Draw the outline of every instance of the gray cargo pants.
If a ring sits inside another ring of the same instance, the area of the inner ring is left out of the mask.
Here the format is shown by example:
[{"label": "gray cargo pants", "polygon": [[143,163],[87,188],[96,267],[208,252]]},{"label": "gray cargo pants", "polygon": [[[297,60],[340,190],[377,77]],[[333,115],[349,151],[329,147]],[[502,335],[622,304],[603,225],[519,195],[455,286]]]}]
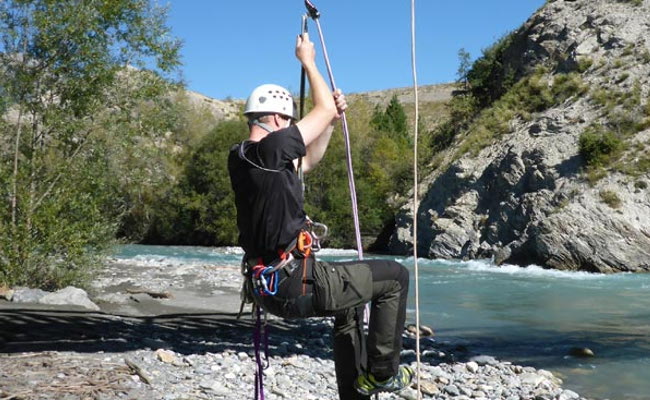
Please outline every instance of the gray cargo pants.
[{"label": "gray cargo pants", "polygon": [[[352,384],[360,373],[369,372],[380,380],[397,375],[402,344],[402,337],[405,321],[409,282],[409,271],[399,263],[389,260],[368,260],[337,263],[311,260],[306,273],[298,267],[282,282],[276,295],[263,298],[263,306],[267,311],[285,318],[300,318],[316,316],[335,316],[333,341],[335,365],[340,400],[364,400],[369,398],[356,392]],[[363,309],[370,301],[370,316],[366,342],[363,333]]]},{"label": "gray cargo pants", "polygon": [[[341,400],[356,400],[369,398],[358,394],[353,386],[354,379],[365,370],[379,379],[386,379],[397,374],[399,366],[402,337],[405,321],[409,281],[408,270],[397,262],[386,260],[365,260],[361,262],[334,264],[328,264],[336,268],[349,268],[353,275],[358,268],[367,268],[370,272],[370,297],[336,312],[334,326],[334,354],[339,396]],[[364,355],[362,330],[364,306],[370,300],[370,312],[366,346]]]}]

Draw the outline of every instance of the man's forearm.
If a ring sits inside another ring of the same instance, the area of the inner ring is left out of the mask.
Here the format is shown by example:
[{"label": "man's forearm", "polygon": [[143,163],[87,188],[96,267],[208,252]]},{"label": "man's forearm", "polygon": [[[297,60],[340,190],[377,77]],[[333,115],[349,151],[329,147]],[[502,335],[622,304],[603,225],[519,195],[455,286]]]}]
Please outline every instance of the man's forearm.
[{"label": "man's forearm", "polygon": [[302,166],[305,173],[309,171],[317,165],[323,157],[325,153],[329,143],[334,128],[334,124],[330,124],[318,137],[318,138],[311,143],[306,149],[306,154],[304,158]]}]

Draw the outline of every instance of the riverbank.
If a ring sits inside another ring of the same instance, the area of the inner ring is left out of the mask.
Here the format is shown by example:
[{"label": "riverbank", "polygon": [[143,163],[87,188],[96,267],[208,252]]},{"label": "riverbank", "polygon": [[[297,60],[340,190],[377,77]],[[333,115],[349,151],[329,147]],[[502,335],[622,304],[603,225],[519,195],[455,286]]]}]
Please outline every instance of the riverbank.
[{"label": "riverbank", "polygon": [[[205,265],[164,266],[123,264],[115,262],[95,280],[89,293],[101,311],[84,310],[78,307],[31,304],[0,301],[0,399],[155,399],[240,399],[253,397],[255,367],[252,342],[252,320],[249,314],[237,320],[239,272],[236,267]],[[435,337],[421,340],[421,386],[424,398],[447,399],[584,399],[572,391],[562,389],[560,381],[549,372],[497,360],[488,354],[475,354],[471,348],[436,341]],[[337,399],[331,347],[331,320],[313,319],[302,321],[283,321],[271,317],[269,350],[270,360],[265,379],[266,399]],[[406,332],[401,361],[415,365],[415,340]],[[382,395],[381,399],[416,399],[416,389],[410,388],[397,395]]]}]

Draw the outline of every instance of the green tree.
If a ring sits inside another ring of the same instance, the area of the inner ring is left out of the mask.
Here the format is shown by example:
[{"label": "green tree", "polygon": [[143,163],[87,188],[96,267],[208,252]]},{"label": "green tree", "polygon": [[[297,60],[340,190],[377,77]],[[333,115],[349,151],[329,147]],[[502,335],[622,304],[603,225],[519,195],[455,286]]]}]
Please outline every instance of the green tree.
[{"label": "green tree", "polygon": [[471,69],[471,57],[470,53],[463,48],[458,51],[459,65],[457,72],[458,82],[463,84],[464,91],[469,89],[468,74]]},{"label": "green tree", "polygon": [[139,242],[145,239],[154,228],[161,204],[170,197],[170,188],[176,187],[182,179],[186,167],[191,161],[193,152],[201,142],[218,124],[216,118],[208,108],[193,106],[184,90],[180,90],[171,96],[166,96],[156,102],[148,101],[140,105],[137,118],[124,119],[115,129],[135,132],[148,125],[151,132],[164,132],[164,138],[154,133],[148,137],[137,135],[132,136],[138,139],[138,143],[126,143],[110,158],[116,165],[130,165],[129,170],[120,175],[120,206],[123,211],[117,236],[132,242]]},{"label": "green tree", "polygon": [[223,121],[210,133],[197,143],[190,153],[184,170],[177,185],[169,189],[154,211],[154,221],[144,242],[161,244],[230,245],[237,243],[236,211],[233,192],[231,188],[227,163],[229,152],[232,145],[246,138],[248,130],[246,122],[239,120]]},{"label": "green tree", "polygon": [[[0,212],[0,283],[12,285],[20,284],[50,288],[81,283],[95,259],[108,245],[114,235],[121,210],[118,203],[120,186],[131,176],[128,165],[112,159],[124,160],[122,149],[136,147],[146,141],[140,139],[160,134],[155,127],[155,119],[133,125],[127,130],[115,129],[137,118],[145,104],[157,104],[169,90],[167,79],[179,64],[179,42],[171,38],[165,23],[165,10],[152,5],[146,0],[6,0],[0,3],[0,92],[5,119],[0,148],[0,176],[3,180],[0,190],[3,203]],[[137,72],[147,66],[151,67],[151,72]]]},{"label": "green tree", "polygon": [[376,108],[370,125],[375,129],[369,133],[371,140],[361,153],[359,175],[359,199],[361,220],[366,233],[376,236],[386,224],[394,219],[394,214],[404,201],[403,195],[412,187],[412,172],[413,156],[412,142],[405,110],[394,95],[384,110]]},{"label": "green tree", "polygon": [[406,114],[396,95],[393,95],[385,109],[383,111],[378,105],[375,109],[371,121],[372,126],[376,129],[387,134],[391,137],[398,140],[408,140],[408,124]]},{"label": "green tree", "polygon": [[515,71],[506,61],[507,59],[506,54],[513,42],[514,38],[514,33],[508,33],[488,48],[483,50],[482,56],[475,60],[466,76],[471,91],[473,95],[477,100],[480,107],[484,108],[490,105],[508,91],[516,81]]}]

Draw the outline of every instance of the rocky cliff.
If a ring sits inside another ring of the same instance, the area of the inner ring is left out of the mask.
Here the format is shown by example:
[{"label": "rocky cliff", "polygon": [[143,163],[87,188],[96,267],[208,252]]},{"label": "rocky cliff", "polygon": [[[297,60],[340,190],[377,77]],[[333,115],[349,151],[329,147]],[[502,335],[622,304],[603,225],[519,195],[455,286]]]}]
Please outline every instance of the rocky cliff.
[{"label": "rocky cliff", "polygon": [[[424,180],[418,212],[418,255],[431,258],[494,258],[496,263],[535,264],[550,268],[599,272],[650,271],[650,195],[648,189],[650,159],[645,150],[650,140],[650,107],[648,99],[650,88],[650,1],[580,0],[557,0],[548,2],[512,35],[504,52],[504,65],[523,78],[542,65],[547,69],[549,81],[563,74],[573,73],[587,89],[551,107],[524,117],[516,114],[507,121],[507,131],[475,152],[461,152],[464,137],[458,137],[455,146],[447,151],[443,164]],[[623,144],[615,162],[598,169],[589,167],[579,144],[582,134],[600,128],[617,133]],[[413,247],[412,225],[413,217],[407,206],[398,218],[389,246],[392,253],[406,255]],[[631,123],[636,129],[627,129]]]},{"label": "rocky cliff", "polygon": [[237,118],[244,105],[244,100],[227,99],[229,100],[218,100],[190,90],[186,90],[185,94],[190,105],[195,108],[200,109],[200,108],[208,110],[214,117],[218,121]]}]

